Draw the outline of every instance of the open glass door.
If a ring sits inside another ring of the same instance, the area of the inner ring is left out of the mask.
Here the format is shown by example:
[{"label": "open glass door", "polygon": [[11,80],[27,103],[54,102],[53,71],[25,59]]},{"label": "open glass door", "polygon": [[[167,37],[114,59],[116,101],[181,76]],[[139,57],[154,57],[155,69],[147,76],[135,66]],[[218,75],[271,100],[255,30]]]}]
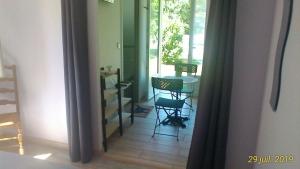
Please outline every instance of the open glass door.
[{"label": "open glass door", "polygon": [[151,77],[157,75],[159,72],[159,50],[160,42],[159,38],[160,24],[160,0],[150,0],[150,17],[149,23],[150,21],[149,27],[150,25],[149,32],[149,63],[149,80],[148,99],[152,98],[153,96],[151,81]]},{"label": "open glass door", "polygon": [[192,3],[192,13],[193,13],[192,17],[193,23],[192,21],[191,25],[190,38],[191,36],[190,43],[190,51],[189,49],[190,61],[188,62],[199,65],[198,66],[197,76],[201,76],[202,70],[203,57],[204,47],[205,31],[208,8],[207,9],[208,0],[193,0]]}]

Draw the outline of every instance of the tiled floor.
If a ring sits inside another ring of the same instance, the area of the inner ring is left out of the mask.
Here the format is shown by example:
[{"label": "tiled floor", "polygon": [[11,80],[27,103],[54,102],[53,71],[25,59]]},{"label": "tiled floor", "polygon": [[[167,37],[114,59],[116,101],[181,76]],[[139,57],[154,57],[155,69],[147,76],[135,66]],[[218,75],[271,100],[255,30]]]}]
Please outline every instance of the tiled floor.
[{"label": "tiled floor", "polygon": [[[174,137],[165,136],[156,134],[154,138],[151,137],[153,132],[156,115],[154,110],[145,118],[135,117],[135,123],[131,126],[125,129],[123,136],[121,138],[117,132],[109,139],[108,152],[94,158],[94,159],[90,164],[72,163],[69,161],[68,150],[56,148],[45,144],[36,144],[25,140],[24,147],[25,155],[32,156],[51,153],[51,155],[47,160],[58,163],[70,164],[82,169],[141,169],[166,168],[170,169],[185,168],[188,156],[192,134],[195,116],[195,112],[190,112],[190,119],[184,123],[188,126],[184,129],[180,129],[179,134],[179,141]],[[7,143],[0,143],[0,151],[5,151],[18,153],[18,148],[17,144],[11,142]],[[170,126],[162,126],[159,130],[171,134],[176,131],[174,127]],[[189,113],[187,109],[184,109],[185,113]],[[148,104],[154,104],[151,100]]]}]

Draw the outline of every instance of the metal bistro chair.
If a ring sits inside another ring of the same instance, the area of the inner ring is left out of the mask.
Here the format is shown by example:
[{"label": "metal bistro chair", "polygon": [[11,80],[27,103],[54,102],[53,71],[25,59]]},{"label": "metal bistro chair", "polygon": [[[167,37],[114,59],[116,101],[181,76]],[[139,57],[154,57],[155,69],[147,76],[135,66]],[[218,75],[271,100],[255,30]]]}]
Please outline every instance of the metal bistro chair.
[{"label": "metal bistro chair", "polygon": [[[197,70],[198,66],[195,64],[175,63],[175,72],[180,74],[181,76],[182,72],[187,72],[185,73],[190,74],[195,77],[196,77]],[[182,100],[185,100],[190,99],[190,103],[186,102],[184,103],[190,107],[190,110],[193,110],[193,105],[192,98],[194,91],[194,84],[190,84],[188,85],[184,85],[182,90],[181,93],[182,95],[183,93],[186,97]]]},{"label": "metal bistro chair", "polygon": [[[183,80],[181,79],[169,79],[154,77],[152,77],[152,85],[153,89],[154,99],[155,108],[157,116],[154,131],[152,137],[156,134],[172,136],[177,137],[177,142],[178,140],[179,128],[182,122],[181,121],[181,112],[185,101],[183,100],[179,100],[179,95],[183,87]],[[161,133],[157,133],[156,130],[161,124],[165,125],[170,123],[173,125],[178,127],[177,130],[177,134],[175,135],[165,134]],[[157,88],[159,90],[165,90],[176,93],[176,99],[167,98],[163,97],[158,97],[157,99],[156,93]],[[161,120],[159,114],[160,110],[162,110],[166,113],[167,117],[162,121]],[[180,113],[179,115],[177,114]]]}]

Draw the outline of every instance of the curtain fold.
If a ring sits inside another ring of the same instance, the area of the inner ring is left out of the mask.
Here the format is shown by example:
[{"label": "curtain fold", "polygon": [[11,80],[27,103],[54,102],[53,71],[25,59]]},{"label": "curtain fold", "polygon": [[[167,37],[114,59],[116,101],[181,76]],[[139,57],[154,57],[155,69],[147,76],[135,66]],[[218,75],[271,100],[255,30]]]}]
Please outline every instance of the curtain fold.
[{"label": "curtain fold", "polygon": [[226,148],[229,114],[231,95],[233,68],[234,44],[236,9],[237,0],[211,0],[210,5],[205,41],[203,65],[198,101],[198,107],[193,135],[187,167],[189,169],[221,169],[225,168],[225,162]]},{"label": "curtain fold", "polygon": [[284,58],[285,50],[288,38],[290,26],[292,18],[293,4],[293,0],[284,0],[283,3],[284,3],[283,10],[282,21],[280,33],[276,51],[275,62],[273,78],[272,92],[271,93],[270,104],[273,111],[276,111],[277,109],[278,104],[280,95],[281,82],[281,78],[283,62]]},{"label": "curtain fold", "polygon": [[4,73],[3,60],[3,54],[4,56],[3,52],[4,54],[1,44],[1,40],[0,43],[0,78],[4,77]]},{"label": "curtain fold", "polygon": [[84,163],[89,162],[92,157],[92,135],[90,102],[89,89],[89,80],[88,57],[87,21],[87,4],[86,0],[61,0],[63,33],[64,62],[65,78],[66,100],[67,121],[69,149],[71,161],[75,162],[80,161]]}]

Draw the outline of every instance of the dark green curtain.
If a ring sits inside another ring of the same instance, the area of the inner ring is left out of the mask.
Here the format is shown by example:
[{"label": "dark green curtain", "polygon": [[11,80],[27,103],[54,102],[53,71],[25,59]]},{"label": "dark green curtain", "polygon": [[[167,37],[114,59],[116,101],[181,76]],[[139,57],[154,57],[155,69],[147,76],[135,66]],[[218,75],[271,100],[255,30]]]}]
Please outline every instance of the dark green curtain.
[{"label": "dark green curtain", "polygon": [[198,101],[198,107],[193,135],[188,162],[187,167],[189,169],[221,169],[225,168],[226,147],[228,126],[232,84],[233,70],[234,42],[237,0],[211,0],[209,12],[206,32],[203,67]]},{"label": "dark green curtain", "polygon": [[65,85],[66,91],[66,104],[67,116],[68,138],[69,148],[71,161],[75,162],[80,161],[84,163],[89,162],[92,158],[92,135],[90,102],[89,89],[89,73],[88,50],[87,25],[87,0],[61,0],[62,10],[62,23],[63,27],[62,32],[63,36],[64,58]]}]

